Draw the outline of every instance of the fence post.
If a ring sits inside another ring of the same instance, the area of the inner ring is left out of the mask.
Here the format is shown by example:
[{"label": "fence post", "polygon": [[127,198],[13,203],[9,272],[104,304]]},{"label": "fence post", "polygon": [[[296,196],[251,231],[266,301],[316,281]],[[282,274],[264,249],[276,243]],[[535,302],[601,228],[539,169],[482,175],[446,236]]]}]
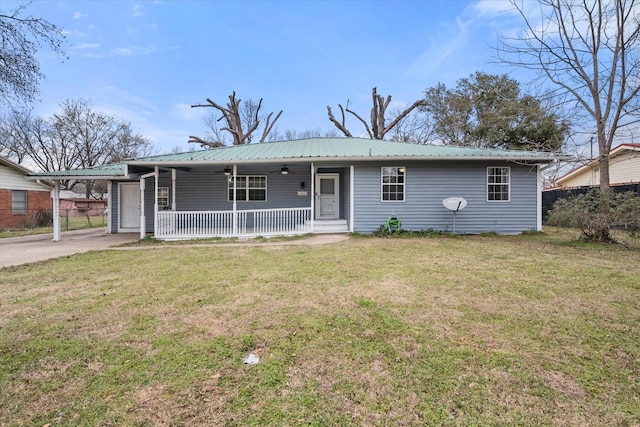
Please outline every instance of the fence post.
[{"label": "fence post", "polygon": [[69,231],[69,208],[65,208],[65,231]]}]

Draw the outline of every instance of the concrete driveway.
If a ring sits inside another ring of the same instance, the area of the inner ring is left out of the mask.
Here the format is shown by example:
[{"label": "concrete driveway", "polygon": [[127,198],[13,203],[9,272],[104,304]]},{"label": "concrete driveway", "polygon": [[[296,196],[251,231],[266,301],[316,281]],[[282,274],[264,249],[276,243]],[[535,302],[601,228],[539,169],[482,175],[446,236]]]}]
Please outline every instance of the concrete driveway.
[{"label": "concrete driveway", "polygon": [[96,228],[83,230],[65,232],[61,233],[61,240],[57,242],[52,241],[52,234],[46,234],[0,239],[0,268],[31,263],[93,250],[99,250],[104,249],[127,242],[139,241],[139,233],[129,233],[107,234],[104,228]]}]

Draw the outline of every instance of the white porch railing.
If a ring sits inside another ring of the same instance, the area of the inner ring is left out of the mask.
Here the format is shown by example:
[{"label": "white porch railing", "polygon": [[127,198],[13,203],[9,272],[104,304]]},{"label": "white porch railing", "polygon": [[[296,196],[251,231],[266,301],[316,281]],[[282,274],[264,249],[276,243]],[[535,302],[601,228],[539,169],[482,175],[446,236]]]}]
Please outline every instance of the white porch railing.
[{"label": "white porch railing", "polygon": [[236,211],[235,216],[233,211],[159,211],[156,219],[157,223],[155,237],[159,239],[187,239],[221,237],[249,237],[306,234],[311,232],[311,207],[291,208],[248,210]]}]

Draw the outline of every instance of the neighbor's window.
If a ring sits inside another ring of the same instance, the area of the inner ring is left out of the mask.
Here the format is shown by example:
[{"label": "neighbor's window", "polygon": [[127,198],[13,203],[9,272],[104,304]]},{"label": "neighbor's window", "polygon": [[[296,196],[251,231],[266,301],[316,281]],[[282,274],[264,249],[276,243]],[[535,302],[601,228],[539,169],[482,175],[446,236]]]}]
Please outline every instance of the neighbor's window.
[{"label": "neighbor's window", "polygon": [[487,201],[510,201],[510,167],[487,167]]},{"label": "neighbor's window", "polygon": [[160,209],[165,209],[169,207],[169,187],[158,187],[158,205]]},{"label": "neighbor's window", "polygon": [[382,179],[382,201],[405,201],[405,177],[406,167],[383,167],[381,171]]},{"label": "neighbor's window", "polygon": [[27,214],[27,190],[12,190],[12,214],[17,215],[22,215]]},{"label": "neighbor's window", "polygon": [[[267,176],[236,176],[236,201],[266,201],[267,187]],[[228,180],[228,200],[233,202],[233,179],[231,176]]]}]

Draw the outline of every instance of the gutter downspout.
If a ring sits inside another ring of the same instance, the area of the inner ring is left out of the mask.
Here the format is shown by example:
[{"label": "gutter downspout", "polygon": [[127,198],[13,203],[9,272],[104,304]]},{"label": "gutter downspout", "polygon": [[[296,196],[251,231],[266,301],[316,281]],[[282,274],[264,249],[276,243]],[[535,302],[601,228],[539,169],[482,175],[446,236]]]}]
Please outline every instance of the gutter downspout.
[{"label": "gutter downspout", "polygon": [[542,173],[539,163],[536,168],[537,172],[537,202],[536,204],[537,206],[536,227],[537,231],[542,231]]}]

